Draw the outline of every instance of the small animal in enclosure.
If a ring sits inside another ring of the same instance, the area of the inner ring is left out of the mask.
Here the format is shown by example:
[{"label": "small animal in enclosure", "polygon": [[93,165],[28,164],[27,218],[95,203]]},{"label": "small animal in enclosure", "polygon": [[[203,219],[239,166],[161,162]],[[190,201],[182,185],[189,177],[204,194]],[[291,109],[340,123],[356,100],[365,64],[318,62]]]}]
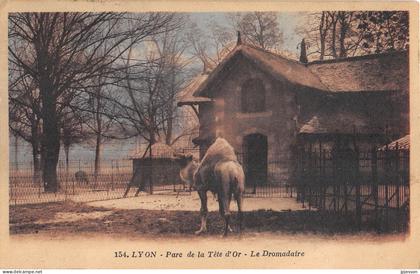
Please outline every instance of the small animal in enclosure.
[{"label": "small animal in enclosure", "polygon": [[[225,237],[230,229],[230,204],[232,197],[237,201],[239,221],[239,230],[241,233],[242,227],[242,206],[244,187],[245,176],[242,167],[239,163],[233,148],[224,138],[217,138],[213,144],[208,149],[205,155],[196,168],[192,176],[193,186],[197,191],[199,195],[201,203],[200,216],[201,214],[201,227],[195,234],[200,234],[207,231],[207,216],[208,212],[207,203],[207,192],[210,191],[217,196],[219,207],[219,211],[225,222],[224,233]],[[191,174],[191,172],[187,173],[185,170],[185,174]]]},{"label": "small animal in enclosure", "polygon": [[83,183],[85,183],[87,186],[89,183],[89,181],[87,173],[84,171],[80,170],[76,172],[75,175],[76,182],[80,184]]}]

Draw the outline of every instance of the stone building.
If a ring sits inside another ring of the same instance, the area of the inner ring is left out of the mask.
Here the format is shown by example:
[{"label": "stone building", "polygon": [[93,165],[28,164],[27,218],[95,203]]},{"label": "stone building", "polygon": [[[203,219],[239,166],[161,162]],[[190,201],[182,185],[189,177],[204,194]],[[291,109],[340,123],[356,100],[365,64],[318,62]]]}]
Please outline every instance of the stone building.
[{"label": "stone building", "polygon": [[178,102],[179,106],[190,105],[196,112],[200,121],[199,136],[192,141],[200,147],[201,157],[217,135],[227,139],[241,156],[248,181],[283,183],[289,179],[294,168],[294,157],[296,153],[296,145],[300,142],[306,144],[321,144],[330,148],[337,136],[357,136],[359,145],[381,144],[409,133],[408,104],[408,52],[396,52],[306,63],[305,57],[301,63],[256,47],[239,42],[217,67],[207,74],[199,75],[188,91],[188,95]]}]

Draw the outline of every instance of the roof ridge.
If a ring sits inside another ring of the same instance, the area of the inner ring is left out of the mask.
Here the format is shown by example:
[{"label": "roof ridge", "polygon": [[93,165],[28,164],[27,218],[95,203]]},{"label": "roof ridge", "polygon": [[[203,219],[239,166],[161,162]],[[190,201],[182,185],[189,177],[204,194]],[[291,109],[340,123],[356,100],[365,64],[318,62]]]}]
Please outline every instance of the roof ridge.
[{"label": "roof ridge", "polygon": [[[297,65],[303,66],[303,67],[307,68],[307,64],[302,63],[297,60],[295,60],[284,57],[283,56],[270,51],[266,50],[262,48],[251,45],[247,45],[250,47],[256,50],[258,50],[264,53],[267,53],[271,55],[276,58],[278,58],[285,61],[293,63]],[[326,91],[330,91],[329,87],[325,84],[317,74],[308,69],[309,73],[313,75],[314,77],[318,79],[318,80],[326,89]]]},{"label": "roof ridge", "polygon": [[373,59],[378,58],[384,56],[396,55],[401,54],[408,54],[408,50],[398,50],[400,51],[396,51],[377,53],[364,55],[358,56],[352,56],[340,58],[323,60],[318,60],[312,61],[307,64],[309,66],[315,64],[334,63],[338,62],[353,61],[369,59]]},{"label": "roof ridge", "polygon": [[244,44],[244,43],[241,45],[245,45],[256,50],[258,50],[262,52],[267,53],[274,56],[275,57],[283,59],[287,61],[288,61],[299,64],[304,66],[306,65],[302,63],[297,60],[291,59],[286,57],[282,55],[260,47],[254,45],[248,44]]}]

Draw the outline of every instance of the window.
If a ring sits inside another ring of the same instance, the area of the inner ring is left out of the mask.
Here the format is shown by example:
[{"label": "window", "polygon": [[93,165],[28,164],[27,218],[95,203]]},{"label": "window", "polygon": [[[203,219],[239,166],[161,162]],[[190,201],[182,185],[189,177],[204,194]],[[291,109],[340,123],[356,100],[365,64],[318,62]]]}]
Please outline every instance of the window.
[{"label": "window", "polygon": [[265,89],[263,84],[261,80],[257,79],[251,79],[247,81],[242,85],[241,94],[241,106],[242,112],[252,113],[253,112],[260,112],[265,111]]}]

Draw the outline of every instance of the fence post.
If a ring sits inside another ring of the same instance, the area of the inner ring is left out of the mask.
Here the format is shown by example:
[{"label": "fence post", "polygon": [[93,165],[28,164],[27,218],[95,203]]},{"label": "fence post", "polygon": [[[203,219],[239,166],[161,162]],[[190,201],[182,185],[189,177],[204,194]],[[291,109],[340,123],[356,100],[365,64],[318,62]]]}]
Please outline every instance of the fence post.
[{"label": "fence post", "polygon": [[111,160],[111,186],[113,187],[111,187],[113,190],[114,186],[114,160]]},{"label": "fence post", "polygon": [[150,160],[150,170],[149,174],[150,172],[149,187],[149,193],[152,194],[153,194],[153,160],[152,156],[153,158],[152,149],[152,144],[150,144],[149,156]]},{"label": "fence post", "polygon": [[305,188],[306,182],[306,172],[307,174],[306,159],[307,154],[305,148],[303,148],[302,151],[302,165],[301,170],[302,170],[301,174],[300,187],[300,197],[302,204],[302,208],[306,207],[305,206],[305,202],[306,186]]},{"label": "fence post", "polygon": [[296,196],[296,200],[298,203],[300,198],[301,200],[301,194],[302,196],[301,189],[302,182],[303,176],[303,150],[301,146],[298,146],[297,151],[298,151],[297,160],[297,185]]},{"label": "fence post", "polygon": [[339,169],[340,155],[339,147],[335,147],[337,148],[335,149],[332,161],[333,161],[333,178],[332,182],[333,188],[333,196],[332,194],[334,213],[338,212],[337,211],[337,186],[339,178]]},{"label": "fence post", "polygon": [[73,175],[71,180],[72,184],[72,192],[74,196],[75,194],[75,179]]},{"label": "fence post", "polygon": [[399,146],[398,142],[396,142],[395,153],[395,177],[394,175],[396,182],[396,193],[397,219],[397,224],[398,230],[400,229],[401,219],[400,200],[400,153]]},{"label": "fence post", "polygon": [[312,143],[310,143],[309,159],[310,167],[309,165],[310,172],[310,176],[307,181],[306,179],[306,184],[308,184],[308,189],[309,193],[308,202],[309,209],[310,211],[313,204],[313,188],[314,180],[316,184],[315,172],[316,174],[316,161],[315,152],[314,154]]},{"label": "fence post", "polygon": [[343,181],[344,193],[344,210],[346,216],[348,212],[348,197],[349,197],[347,189],[347,181],[345,181],[347,180]]},{"label": "fence post", "polygon": [[18,197],[17,192],[17,181],[15,177],[14,183],[15,195],[14,194],[15,200],[14,198],[15,202],[15,207],[17,204],[17,195]]},{"label": "fence post", "polygon": [[327,185],[326,166],[326,150],[324,149],[322,153],[322,179],[323,177],[322,190],[321,207],[324,211],[326,208],[326,199]]},{"label": "fence post", "polygon": [[41,195],[41,191],[43,184],[42,182],[41,184],[41,179],[43,177],[41,176],[40,175],[41,178],[38,179],[39,180],[38,187],[38,197],[39,199]]},{"label": "fence post", "polygon": [[362,210],[360,185],[359,166],[360,154],[358,149],[356,147],[355,152],[355,158],[356,162],[352,163],[354,164],[354,176],[352,176],[356,183],[356,206],[357,222],[358,230],[361,230],[362,220]]},{"label": "fence post", "polygon": [[399,146],[398,142],[396,142],[395,155],[395,169],[397,189],[396,190],[397,208],[399,211],[400,205],[400,153]]},{"label": "fence post", "polygon": [[371,168],[372,178],[373,188],[374,206],[375,222],[375,226],[378,232],[379,232],[380,228],[379,224],[378,203],[378,179],[377,158],[377,150],[376,146],[373,146],[371,153]]},{"label": "fence post", "polygon": [[[64,188],[64,200],[67,201],[67,187],[68,185],[66,180],[64,180],[65,187]],[[63,181],[59,182],[62,183],[62,182]]]},{"label": "fence post", "polygon": [[385,225],[385,229],[388,230],[389,214],[389,206],[388,202],[389,198],[389,192],[388,194],[389,189],[388,185],[390,177],[390,167],[391,169],[390,160],[390,156],[388,144],[387,143],[385,150],[385,164],[386,168],[385,175],[386,173],[385,184]]},{"label": "fence post", "polygon": [[[331,152],[332,174],[331,182],[330,186],[332,186],[332,194],[328,196],[330,196],[332,200],[334,212],[335,212],[336,204],[335,196],[336,194],[336,189],[335,191],[337,176],[337,158],[336,154],[333,149]],[[329,209],[331,206],[331,202],[329,205]]]}]

